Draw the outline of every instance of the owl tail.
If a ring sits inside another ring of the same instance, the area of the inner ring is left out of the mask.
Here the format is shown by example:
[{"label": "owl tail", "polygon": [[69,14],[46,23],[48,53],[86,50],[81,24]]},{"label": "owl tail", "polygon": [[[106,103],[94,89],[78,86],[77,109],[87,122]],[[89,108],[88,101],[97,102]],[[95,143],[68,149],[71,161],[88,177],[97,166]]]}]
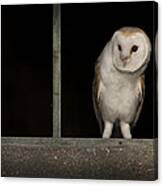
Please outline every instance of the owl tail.
[{"label": "owl tail", "polygon": [[120,122],[121,121],[117,120],[116,121],[114,124],[112,135],[113,138],[122,138],[122,136],[120,126]]}]

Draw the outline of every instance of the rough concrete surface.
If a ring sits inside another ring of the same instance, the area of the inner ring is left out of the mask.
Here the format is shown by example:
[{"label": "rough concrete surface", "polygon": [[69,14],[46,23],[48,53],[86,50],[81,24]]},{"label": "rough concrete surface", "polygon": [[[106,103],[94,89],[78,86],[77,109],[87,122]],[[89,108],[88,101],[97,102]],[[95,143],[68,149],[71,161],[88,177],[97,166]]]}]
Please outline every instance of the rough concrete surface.
[{"label": "rough concrete surface", "polygon": [[153,180],[157,179],[157,152],[155,152],[155,146],[154,140],[135,140],[129,141],[116,139],[111,141],[107,140],[78,140],[76,141],[72,139],[70,140],[59,140],[56,144],[41,144],[35,143],[31,144],[25,143],[20,144],[16,143],[2,143],[2,176],[7,177],[39,177],[62,178],[76,178],[99,179],[118,179],[125,180],[123,179],[136,180]]}]

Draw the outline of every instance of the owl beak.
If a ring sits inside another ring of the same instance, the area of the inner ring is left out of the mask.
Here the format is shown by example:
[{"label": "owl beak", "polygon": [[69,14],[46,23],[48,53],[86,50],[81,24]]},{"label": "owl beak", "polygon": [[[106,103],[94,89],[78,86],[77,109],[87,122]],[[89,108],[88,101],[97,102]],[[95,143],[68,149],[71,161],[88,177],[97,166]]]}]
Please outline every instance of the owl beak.
[{"label": "owl beak", "polygon": [[128,61],[129,57],[130,56],[124,56],[126,57],[121,57],[121,60],[123,64],[123,66],[127,66],[125,65],[127,64],[129,60]]}]

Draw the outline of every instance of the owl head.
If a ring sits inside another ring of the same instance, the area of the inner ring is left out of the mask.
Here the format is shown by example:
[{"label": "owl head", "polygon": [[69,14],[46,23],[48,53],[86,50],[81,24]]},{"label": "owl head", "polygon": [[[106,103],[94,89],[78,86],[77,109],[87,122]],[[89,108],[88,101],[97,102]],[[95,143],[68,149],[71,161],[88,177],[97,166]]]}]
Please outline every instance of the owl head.
[{"label": "owl head", "polygon": [[150,41],[148,37],[144,31],[139,28],[133,27],[124,27],[115,32],[112,38],[112,54],[113,64],[116,69],[121,72],[128,73],[133,73],[143,69],[143,71],[146,67],[150,59],[151,47]]}]

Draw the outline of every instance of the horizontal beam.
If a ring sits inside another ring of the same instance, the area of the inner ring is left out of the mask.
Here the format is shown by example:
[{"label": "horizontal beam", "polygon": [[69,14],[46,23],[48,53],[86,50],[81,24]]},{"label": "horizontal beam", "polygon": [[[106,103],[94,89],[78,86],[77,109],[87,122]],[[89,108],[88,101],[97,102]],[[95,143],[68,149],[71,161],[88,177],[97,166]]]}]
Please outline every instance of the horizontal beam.
[{"label": "horizontal beam", "polygon": [[[135,139],[131,140],[115,139],[108,140],[94,139],[60,139],[52,144],[45,143],[41,144],[37,143],[33,144],[27,143],[23,143],[19,138],[19,141],[12,143],[8,141],[4,142],[4,137],[2,143],[2,167],[2,176],[7,177],[38,177],[61,178],[78,178],[101,179],[118,179],[125,180],[123,179],[136,180],[153,180],[157,179],[157,140],[149,139]],[[29,140],[24,139],[26,142]]]}]

